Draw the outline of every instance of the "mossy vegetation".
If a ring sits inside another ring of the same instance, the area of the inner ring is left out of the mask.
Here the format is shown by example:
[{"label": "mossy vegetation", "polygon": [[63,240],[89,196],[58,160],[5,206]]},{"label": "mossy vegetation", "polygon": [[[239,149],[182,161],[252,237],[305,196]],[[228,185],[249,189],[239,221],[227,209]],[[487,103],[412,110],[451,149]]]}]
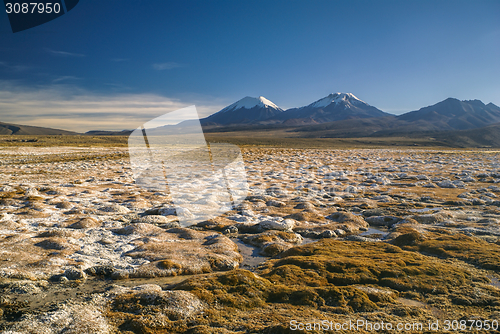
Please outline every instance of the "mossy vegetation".
[{"label": "mossy vegetation", "polygon": [[412,252],[404,251],[399,247],[384,243],[373,243],[353,242],[324,239],[316,243],[290,249],[283,254],[281,259],[268,261],[262,275],[275,282],[279,282],[288,286],[325,286],[325,279],[330,285],[339,286],[347,286],[355,284],[373,284],[393,289],[397,291],[408,291],[445,293],[449,290],[466,284],[467,273],[440,262],[436,259]]},{"label": "mossy vegetation", "polygon": [[299,244],[303,240],[300,236],[292,232],[280,231],[272,230],[261,234],[253,235],[252,234],[244,235],[241,237],[243,241],[250,244],[260,248],[261,249],[260,253],[265,256],[275,256],[283,252],[293,246]]},{"label": "mossy vegetation", "polygon": [[166,259],[167,260],[162,260],[157,262],[157,264],[158,268],[163,269],[181,269],[182,267],[183,266],[170,260]]},{"label": "mossy vegetation", "polygon": [[452,234],[440,233],[428,233],[425,237],[413,230],[403,234],[396,238],[393,243],[400,246],[405,249],[443,258],[456,258],[484,269],[492,270],[500,272],[500,246],[496,243],[490,243],[478,238],[465,235],[461,233]]},{"label": "mossy vegetation", "polygon": [[211,305],[221,305],[243,309],[264,306],[270,291],[273,287],[273,284],[267,280],[249,271],[243,270],[234,270],[227,273],[216,275],[207,276],[200,279],[198,278],[189,279],[179,284],[174,288],[177,290],[184,290],[189,291],[205,302]]},{"label": "mossy vegetation", "polygon": [[[306,322],[316,319],[339,321],[362,318],[398,322],[414,319],[475,319],[498,318],[500,303],[498,279],[500,242],[492,234],[475,237],[446,232],[479,226],[480,221],[468,220],[470,208],[482,214],[499,215],[495,206],[443,208],[442,200],[458,196],[464,189],[451,189],[410,187],[411,180],[395,180],[394,184],[352,194],[339,202],[328,196],[309,202],[314,193],[289,199],[276,197],[285,206],[266,206],[267,195],[249,197],[242,208],[189,228],[167,229],[165,225],[130,222],[137,214],[118,215],[112,219],[105,218],[99,204],[86,206],[69,198],[86,190],[89,198],[94,191],[107,193],[104,197],[128,207],[147,207],[146,215],[160,215],[159,208],[171,204],[162,195],[146,192],[132,194],[129,187],[106,192],[109,186],[120,188],[117,167],[125,177],[130,174],[126,163],[117,160],[108,171],[95,176],[95,168],[80,169],[79,174],[65,170],[73,164],[53,164],[63,168],[57,182],[34,187],[38,191],[29,196],[26,187],[7,186],[0,195],[0,203],[16,206],[16,211],[4,207],[6,214],[0,226],[29,232],[34,226],[28,219],[39,218],[54,209],[61,209],[65,221],[37,221],[39,229],[23,243],[22,232],[4,237],[4,259],[26,269],[27,273],[52,267],[78,250],[73,241],[83,237],[89,228],[110,228],[112,232],[121,231],[115,237],[137,233],[142,236],[129,242],[137,247],[124,255],[151,261],[133,273],[117,271],[111,266],[95,266],[87,269],[88,281],[107,281],[106,286],[117,285],[160,284],[163,290],[150,295],[136,291],[109,298],[107,319],[123,333],[290,333],[288,323],[291,319]],[[126,159],[126,149],[100,149],[35,156],[7,156],[6,166],[21,164]],[[254,272],[234,268],[241,262],[235,245],[226,236],[206,237],[234,226],[238,231],[226,234],[259,248],[261,254],[275,257],[263,264]],[[288,231],[262,230],[261,226],[235,222],[231,217],[244,211],[284,218],[296,214],[295,234]],[[396,215],[406,221],[393,228],[381,229],[384,234],[372,234],[367,237],[389,236],[378,243],[349,237],[346,240],[362,240],[366,242],[338,240],[348,235],[359,233],[369,227],[363,217]],[[193,295],[203,303],[203,311],[180,318],[178,310],[166,296],[169,289]],[[289,163],[284,149],[261,150],[246,146],[243,151],[247,160],[263,159],[275,170]],[[17,166],[11,174],[28,181],[52,173],[45,165],[37,165],[31,170]],[[313,239],[326,230],[338,233],[338,237],[295,247],[303,241],[297,232],[315,232]],[[322,152],[302,151],[293,158],[298,166],[324,156]],[[341,164],[331,164],[331,170],[353,170],[366,164],[346,158]],[[332,192],[342,194],[347,184],[361,183],[367,175],[353,174],[348,182],[333,188]],[[273,185],[278,179],[271,174],[256,179],[261,187]],[[374,197],[386,193],[394,199],[390,203],[378,202]],[[413,208],[442,208],[440,212],[414,212]],[[470,184],[471,189],[491,186],[483,181]],[[104,246],[114,241],[108,238],[97,241]],[[10,317],[11,311],[0,303],[0,308]],[[175,281],[163,279],[169,275],[179,275]],[[101,289],[99,293],[111,293],[111,289]],[[409,216],[421,219],[421,225]],[[59,288],[64,283],[52,281]],[[65,195],[69,202],[60,202]],[[181,278],[183,274],[197,275]]]},{"label": "mossy vegetation", "polygon": [[445,294],[467,286],[470,282],[470,274],[434,258],[403,250],[396,246],[380,243],[366,243],[331,240],[323,240],[316,243],[290,249],[283,254],[281,259],[272,260],[265,263],[259,276],[245,270],[238,270],[219,275],[206,277],[201,280],[189,279],[175,287],[192,292],[208,303],[215,303],[240,308],[253,307],[267,303],[280,302],[297,305],[332,306],[351,307],[352,310],[363,310],[376,309],[376,303],[385,300],[372,294],[371,298],[364,292],[352,286],[357,284],[379,286],[395,293],[406,292]]},{"label": "mossy vegetation", "polygon": [[[175,291],[181,290],[188,291],[201,300],[205,306],[204,315],[196,315],[193,319],[169,324],[156,325],[144,315],[138,318],[139,306],[121,307],[119,317],[123,325],[138,333],[159,333],[167,328],[195,333],[216,332],[217,328],[225,328],[228,332],[261,333],[287,333],[287,322],[294,318],[306,322],[311,318],[346,319],[345,317],[381,317],[387,321],[401,321],[412,318],[432,317],[440,312],[438,308],[445,308],[449,314],[479,314],[484,317],[487,312],[493,312],[500,304],[500,292],[487,284],[487,280],[478,280],[478,274],[472,266],[469,270],[435,256],[427,256],[417,252],[402,249],[398,246],[379,242],[354,242],[324,239],[318,242],[292,248],[281,254],[280,258],[267,261],[259,267],[258,273],[240,269],[190,278],[172,287]],[[409,241],[418,243],[422,239],[410,237]]]}]

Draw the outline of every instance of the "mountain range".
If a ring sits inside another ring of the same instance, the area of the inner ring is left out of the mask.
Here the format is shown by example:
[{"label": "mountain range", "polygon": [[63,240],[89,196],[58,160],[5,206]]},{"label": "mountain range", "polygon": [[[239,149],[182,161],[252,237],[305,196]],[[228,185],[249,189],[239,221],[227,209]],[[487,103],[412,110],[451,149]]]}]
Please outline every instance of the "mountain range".
[{"label": "mountain range", "polygon": [[366,103],[350,93],[333,93],[306,106],[299,108],[293,108],[285,111],[269,100],[261,96],[257,98],[246,97],[212,115],[201,120],[201,124],[205,126],[222,126],[243,124],[247,125],[252,124],[281,124],[285,126],[293,126],[309,124],[317,124],[342,120],[390,116],[390,114],[384,112]]},{"label": "mountain range", "polygon": [[[430,106],[425,107],[396,116],[385,112],[363,101],[350,93],[332,93],[306,106],[284,110],[271,101],[262,96],[256,98],[248,96],[207,117],[200,119],[204,132],[210,133],[252,131],[267,132],[279,131],[289,133],[289,137],[338,138],[379,137],[426,137],[440,138],[441,142],[459,143],[466,146],[500,146],[500,108],[492,103],[485,104],[479,100],[461,100],[449,98]],[[11,124],[0,122],[0,135],[74,135],[79,133],[62,130]],[[128,136],[132,130],[114,131],[94,130],[85,134],[96,136],[107,136],[111,135]],[[166,126],[157,130],[161,133],[168,129],[176,127]],[[185,121],[183,125],[190,127],[192,121]]]},{"label": "mountain range", "polygon": [[478,100],[461,101],[453,98],[449,98],[432,106],[427,107],[398,116],[398,119],[403,121],[412,122],[423,120],[433,123],[436,129],[457,129],[461,130],[477,128],[500,122],[500,108],[492,103],[485,105],[482,101]]},{"label": "mountain range", "polygon": [[212,132],[232,130],[295,127],[294,131],[311,133],[320,132],[322,136],[333,137],[376,136],[412,133],[426,131],[468,130],[484,127],[500,122],[500,108],[492,103],[486,104],[479,100],[469,100],[463,101],[453,98],[449,98],[436,104],[403,114],[398,116],[387,113],[359,99],[351,93],[333,93],[304,107],[284,110],[263,97],[255,98],[247,97],[235,103],[208,117],[201,119],[201,123],[207,131]]}]

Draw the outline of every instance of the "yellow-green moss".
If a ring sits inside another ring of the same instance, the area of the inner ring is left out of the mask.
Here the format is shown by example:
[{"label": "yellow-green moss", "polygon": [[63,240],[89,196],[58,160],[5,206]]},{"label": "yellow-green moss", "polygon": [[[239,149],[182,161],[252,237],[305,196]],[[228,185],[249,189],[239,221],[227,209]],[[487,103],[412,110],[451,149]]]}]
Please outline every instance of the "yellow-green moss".
[{"label": "yellow-green moss", "polygon": [[412,252],[404,251],[398,247],[384,243],[373,243],[351,242],[332,240],[323,240],[313,244],[293,248],[283,253],[281,259],[268,261],[261,275],[272,281],[290,286],[315,286],[324,285],[324,281],[336,286],[345,286],[355,284],[376,284],[400,291],[406,291],[413,290],[423,292],[445,293],[449,289],[465,284],[467,275],[461,270],[440,262],[436,259]]},{"label": "yellow-green moss", "polygon": [[182,267],[181,265],[170,260],[160,260],[162,261],[158,261],[157,266],[161,269],[181,269]]},{"label": "yellow-green moss", "polygon": [[446,258],[456,258],[478,266],[485,269],[500,271],[500,245],[487,242],[478,238],[467,236],[463,234],[445,235],[447,234],[428,233],[425,239],[413,236],[414,233],[401,235],[393,241],[398,244],[404,249],[421,252],[421,253]]}]

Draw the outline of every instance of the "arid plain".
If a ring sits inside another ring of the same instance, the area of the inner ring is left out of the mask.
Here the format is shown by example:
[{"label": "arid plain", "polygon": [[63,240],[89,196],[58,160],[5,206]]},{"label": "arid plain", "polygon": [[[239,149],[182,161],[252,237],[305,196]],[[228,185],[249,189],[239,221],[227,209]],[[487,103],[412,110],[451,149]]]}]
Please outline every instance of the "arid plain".
[{"label": "arid plain", "polygon": [[[390,147],[381,142],[368,146],[353,142],[283,141],[276,145],[270,141],[263,145],[241,145],[250,192],[244,202],[222,216],[186,228],[180,227],[169,192],[148,191],[135,185],[124,138],[74,138],[62,145],[63,137],[44,137],[31,141],[2,141],[0,170],[0,331],[7,333],[290,333],[290,322],[312,324],[326,320],[340,324],[348,322],[423,324],[423,331],[417,327],[403,332],[432,332],[426,326],[437,321],[442,331],[446,320],[467,328],[463,332],[485,332],[478,327],[500,322],[500,152],[489,149],[465,149]],[[306,332],[319,333],[326,331],[316,328]],[[357,332],[374,332],[362,326]]]}]

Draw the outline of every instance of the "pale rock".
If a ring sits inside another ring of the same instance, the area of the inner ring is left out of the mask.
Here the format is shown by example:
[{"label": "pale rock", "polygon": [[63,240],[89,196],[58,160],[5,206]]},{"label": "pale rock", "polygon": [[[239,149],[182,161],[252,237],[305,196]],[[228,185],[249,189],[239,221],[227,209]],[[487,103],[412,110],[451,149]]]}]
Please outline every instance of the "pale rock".
[{"label": "pale rock", "polygon": [[452,181],[448,180],[443,180],[445,181],[438,182],[437,185],[438,186],[442,188],[455,188],[457,187]]},{"label": "pale rock", "polygon": [[296,221],[292,219],[286,219],[282,220],[274,219],[271,219],[260,222],[259,225],[264,229],[275,230],[290,231],[295,227],[296,223]]},{"label": "pale rock", "polygon": [[127,208],[121,205],[116,204],[113,204],[109,205],[105,205],[99,208],[99,210],[107,213],[122,214],[126,214],[130,212],[131,211]]}]

